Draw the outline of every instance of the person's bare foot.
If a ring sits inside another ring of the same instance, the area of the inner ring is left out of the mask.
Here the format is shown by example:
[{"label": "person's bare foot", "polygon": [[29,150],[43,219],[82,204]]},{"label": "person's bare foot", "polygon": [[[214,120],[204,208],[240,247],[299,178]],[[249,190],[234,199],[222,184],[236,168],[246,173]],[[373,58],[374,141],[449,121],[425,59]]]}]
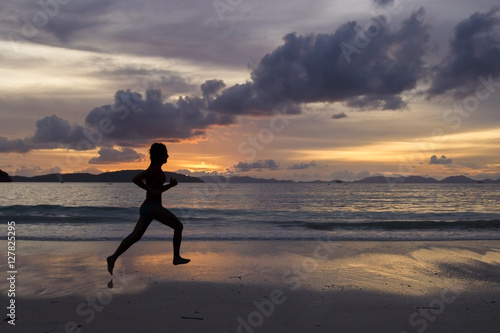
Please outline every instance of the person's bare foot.
[{"label": "person's bare foot", "polygon": [[181,257],[177,257],[173,259],[173,264],[175,265],[186,264],[190,262],[190,259],[186,259]]},{"label": "person's bare foot", "polygon": [[113,271],[115,262],[115,260],[112,256],[108,256],[110,257],[107,257],[107,267],[110,274],[113,275]]}]

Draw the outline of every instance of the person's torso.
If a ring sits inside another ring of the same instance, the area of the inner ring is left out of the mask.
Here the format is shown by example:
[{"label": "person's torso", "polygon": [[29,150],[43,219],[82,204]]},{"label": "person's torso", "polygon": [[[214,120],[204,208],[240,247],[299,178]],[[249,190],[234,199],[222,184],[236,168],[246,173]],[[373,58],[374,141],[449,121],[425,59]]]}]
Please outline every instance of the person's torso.
[{"label": "person's torso", "polygon": [[[149,188],[156,189],[160,190],[163,185],[166,181],[166,177],[160,166],[152,165],[146,170],[148,171],[145,180],[146,186]],[[150,191],[147,191],[146,198],[143,204],[154,203],[161,203],[161,190],[159,194],[155,194]]]}]

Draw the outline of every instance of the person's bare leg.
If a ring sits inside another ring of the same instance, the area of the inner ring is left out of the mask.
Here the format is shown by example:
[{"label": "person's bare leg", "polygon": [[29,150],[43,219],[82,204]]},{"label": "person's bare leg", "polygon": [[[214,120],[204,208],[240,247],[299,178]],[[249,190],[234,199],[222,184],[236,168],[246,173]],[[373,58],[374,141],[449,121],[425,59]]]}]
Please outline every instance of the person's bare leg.
[{"label": "person's bare leg", "polygon": [[170,227],[174,229],[173,244],[173,265],[185,264],[189,263],[191,259],[185,259],[180,256],[180,249],[182,238],[183,225],[177,217],[171,212],[167,209],[163,207],[155,208],[152,212],[152,217],[157,220],[161,223]]},{"label": "person's bare leg", "polygon": [[132,233],[127,236],[120,244],[115,253],[108,257],[107,258],[107,265],[109,273],[113,276],[114,265],[118,257],[122,254],[135,243],[140,240],[148,227],[152,220],[153,219],[141,215]]},{"label": "person's bare leg", "polygon": [[107,260],[107,266],[108,272],[112,275],[113,275],[114,263],[115,265],[116,258],[112,256],[108,256],[106,260]]},{"label": "person's bare leg", "polygon": [[173,260],[173,264],[176,265],[182,264],[186,264],[190,262],[190,259],[186,259],[181,257],[180,254],[180,249],[182,238],[182,234],[183,226],[181,222],[179,221],[180,226],[174,227],[173,246],[174,256]]}]

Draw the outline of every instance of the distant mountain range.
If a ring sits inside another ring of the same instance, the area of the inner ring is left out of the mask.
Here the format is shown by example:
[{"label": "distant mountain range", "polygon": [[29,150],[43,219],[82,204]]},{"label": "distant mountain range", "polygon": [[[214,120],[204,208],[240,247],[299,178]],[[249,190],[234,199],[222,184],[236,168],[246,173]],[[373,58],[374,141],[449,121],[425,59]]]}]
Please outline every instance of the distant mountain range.
[{"label": "distant mountain range", "polygon": [[329,184],[340,183],[365,183],[392,184],[396,183],[417,184],[446,183],[460,183],[464,184],[487,183],[496,183],[500,184],[500,179],[495,180],[489,179],[485,179],[480,181],[469,178],[465,176],[451,176],[441,180],[437,180],[433,178],[428,178],[419,176],[397,177],[391,177],[379,176],[367,177],[360,180],[349,182],[336,179],[337,180],[325,181],[319,180],[304,182],[297,182],[290,180],[263,179],[259,178],[237,176],[229,177],[229,178],[221,176],[202,176],[201,179],[205,182],[228,183],[325,183]]},{"label": "distant mountain range", "polygon": [[230,177],[220,176],[203,176],[199,178],[201,178],[204,182],[209,183],[294,183],[294,181],[290,180],[265,179],[261,178],[257,178],[246,176],[234,176]]},{"label": "distant mountain range", "polygon": [[399,183],[411,183],[424,184],[439,183],[443,184],[450,183],[471,184],[480,183],[496,183],[500,184],[500,179],[495,180],[489,179],[479,180],[475,180],[462,175],[458,176],[452,176],[445,178],[441,180],[437,180],[433,178],[428,178],[419,176],[397,177],[391,177],[379,176],[369,177],[359,180],[351,182],[354,183],[392,183],[390,184]]},{"label": "distant mountain range", "polygon": [[[30,177],[18,176],[11,176],[12,182],[107,182],[111,183],[126,182],[131,182],[132,178],[144,170],[123,170],[125,171],[106,172],[101,174],[95,175],[87,173],[59,174],[50,174]],[[176,173],[169,172],[165,172],[168,181],[170,177],[176,178],[178,182],[196,182],[200,183],[204,182],[200,178],[188,176]]]},{"label": "distant mountain range", "polygon": [[[180,182],[201,183],[203,182],[208,183],[323,183],[327,184],[342,183],[364,183],[387,184],[405,183],[406,184],[426,184],[439,183],[444,184],[449,183],[472,184],[479,183],[492,184],[500,184],[500,179],[492,180],[493,179],[476,180],[463,176],[451,176],[441,180],[437,180],[433,178],[419,176],[397,177],[373,176],[350,182],[339,180],[324,181],[320,180],[304,182],[298,181],[256,178],[247,176],[234,176],[230,177],[218,176],[210,176],[194,177],[176,173],[169,172],[165,172],[168,180],[172,176]],[[130,182],[132,178],[143,170],[127,170],[101,173],[97,175],[86,173],[58,174],[50,174],[30,177],[20,176],[10,176],[6,173],[0,170],[0,182],[7,182],[11,181],[16,182],[108,182],[112,183],[123,182]]]}]

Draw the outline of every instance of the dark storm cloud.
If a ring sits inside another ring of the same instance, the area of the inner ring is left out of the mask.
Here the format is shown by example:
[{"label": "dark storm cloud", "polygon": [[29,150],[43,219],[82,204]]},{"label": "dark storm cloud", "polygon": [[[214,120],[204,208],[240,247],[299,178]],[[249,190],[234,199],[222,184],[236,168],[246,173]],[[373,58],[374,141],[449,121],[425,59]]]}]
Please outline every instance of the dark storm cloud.
[{"label": "dark storm cloud", "polygon": [[445,158],[447,157],[443,155],[439,158],[438,159],[436,155],[432,155],[430,159],[429,164],[436,164],[441,165],[450,164],[452,163],[452,159]]},{"label": "dark storm cloud", "polygon": [[487,12],[483,13],[476,12],[472,15],[455,26],[454,31],[454,35],[450,43],[450,49],[448,57],[434,69],[435,73],[431,88],[428,91],[429,96],[435,96],[450,91],[454,93],[457,97],[464,97],[474,92],[479,83],[478,78],[480,76],[487,77],[492,75],[496,78],[500,73],[500,18],[498,14],[499,10],[497,7]]},{"label": "dark storm cloud", "polygon": [[307,169],[311,167],[316,167],[317,165],[318,164],[314,161],[313,161],[309,163],[304,163],[296,164],[288,168],[288,170],[300,170]]},{"label": "dark storm cloud", "polygon": [[349,99],[346,104],[350,107],[357,108],[362,110],[367,109],[372,109],[391,110],[404,109],[408,104],[399,96],[385,95],[374,95],[372,96],[354,97]]},{"label": "dark storm cloud", "polygon": [[223,89],[227,86],[226,85],[222,80],[218,80],[214,79],[212,80],[208,80],[204,83],[201,85],[201,89],[202,93],[205,98],[209,98],[216,95],[217,94]]},{"label": "dark storm cloud", "polygon": [[163,139],[169,141],[175,141],[197,137],[204,136],[207,128],[214,125],[231,125],[235,120],[232,116],[214,113],[206,110],[206,102],[200,97],[180,97],[174,102],[164,102],[160,90],[147,90],[145,98],[135,92],[120,90],[115,95],[115,101],[113,105],[105,105],[94,109],[86,116],[86,125],[93,128],[98,128],[103,123],[108,123],[112,126],[106,136],[106,140],[116,143],[125,142],[143,143],[155,139]]},{"label": "dark storm cloud", "polygon": [[[429,38],[428,27],[422,23],[423,8],[404,21],[398,29],[391,31],[380,17],[378,21],[373,21],[366,32],[355,21],[341,25],[334,34],[321,34],[299,35],[291,33],[284,37],[284,44],[272,52],[265,55],[251,74],[252,81],[227,88],[210,104],[210,108],[220,112],[236,114],[269,114],[273,108],[285,105],[295,113],[299,112],[299,105],[304,103],[319,102],[345,102],[352,107],[363,109],[368,108],[387,110],[405,109],[406,105],[399,94],[416,87],[416,83],[425,73],[423,58]],[[346,48],[358,48],[355,52],[346,57]],[[362,49],[358,42],[363,37],[366,43]],[[372,40],[368,37],[367,33],[372,35]]]},{"label": "dark storm cloud", "polygon": [[42,149],[65,148],[82,150],[86,150],[94,148],[90,144],[80,144],[88,141],[89,129],[76,124],[71,124],[66,120],[55,115],[44,117],[36,122],[36,130],[33,136],[29,138],[8,140],[4,138],[0,138],[0,152],[19,152],[24,153],[34,149]]},{"label": "dark storm cloud", "polygon": [[273,111],[277,109],[282,110],[284,109],[287,114],[296,114],[300,113],[300,109],[298,105],[286,98],[282,99],[272,95],[265,91],[256,91],[253,83],[248,82],[244,84],[237,84],[225,89],[222,93],[209,103],[209,108],[214,111],[227,114],[240,115],[244,115],[267,116],[272,115]]},{"label": "dark storm cloud", "polygon": [[[25,139],[18,139],[10,140],[0,137],[0,152],[25,152],[35,149],[63,148],[81,150],[88,150],[103,146],[134,146],[147,143],[154,139],[169,141],[177,141],[205,136],[208,128],[215,125],[228,125],[236,122],[233,116],[206,111],[206,101],[199,97],[181,97],[173,102],[164,102],[161,91],[151,89],[146,91],[145,99],[141,94],[127,90],[121,90],[116,93],[114,103],[95,108],[88,113],[86,119],[86,126],[71,124],[66,120],[55,115],[44,117],[36,122],[36,130],[33,136]],[[117,156],[116,151],[103,149],[100,157],[92,162],[96,163],[106,161],[111,156]],[[131,156],[129,151],[122,151],[119,156]]]},{"label": "dark storm cloud", "polygon": [[31,146],[25,140],[21,139],[16,139],[10,140],[4,137],[0,137],[0,152],[4,153],[13,152],[19,152],[23,153],[27,152],[31,150]]},{"label": "dark storm cloud", "polygon": [[94,158],[90,159],[88,163],[91,164],[106,164],[113,163],[128,162],[141,161],[144,157],[144,155],[136,152],[134,149],[125,147],[121,149],[107,148],[101,148],[98,152],[99,156]]},{"label": "dark storm cloud", "polygon": [[274,160],[270,159],[268,160],[260,160],[250,163],[244,162],[240,162],[232,167],[236,168],[239,171],[243,172],[253,170],[268,169],[275,170],[279,168],[279,165]]},{"label": "dark storm cloud", "polygon": [[85,138],[85,128],[79,125],[72,125],[67,121],[55,115],[48,116],[41,119],[36,122],[36,131],[33,137],[29,139],[29,142],[39,147],[48,148],[55,148],[63,145],[69,148],[76,148],[77,143]]},{"label": "dark storm cloud", "polygon": [[383,6],[392,5],[394,2],[394,0],[372,0],[374,4],[378,5],[379,6]]},{"label": "dark storm cloud", "polygon": [[332,115],[332,119],[336,119],[336,120],[338,119],[347,118],[347,116],[344,112],[340,112],[342,113],[339,113]]}]

